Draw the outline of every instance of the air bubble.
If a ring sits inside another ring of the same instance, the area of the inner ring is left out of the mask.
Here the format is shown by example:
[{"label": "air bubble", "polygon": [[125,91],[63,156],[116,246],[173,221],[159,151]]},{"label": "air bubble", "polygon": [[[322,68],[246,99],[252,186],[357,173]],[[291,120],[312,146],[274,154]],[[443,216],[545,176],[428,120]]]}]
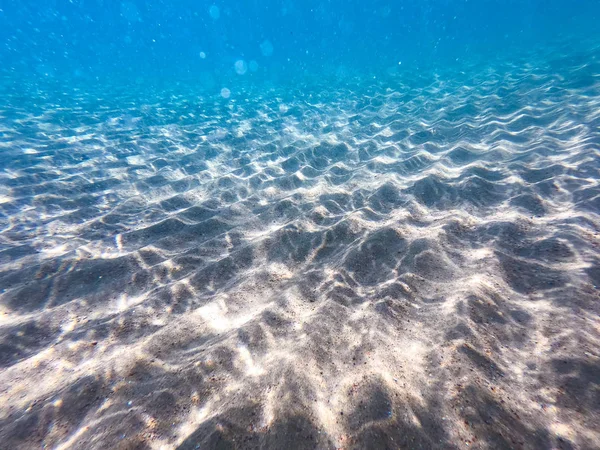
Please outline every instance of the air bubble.
[{"label": "air bubble", "polygon": [[244,75],[247,72],[248,68],[248,67],[245,61],[243,60],[239,60],[235,62],[234,66],[236,73],[240,75]]},{"label": "air bubble", "polygon": [[261,52],[264,56],[268,57],[272,55],[274,49],[272,43],[268,40],[264,40],[260,45]]},{"label": "air bubble", "polygon": [[210,17],[214,20],[218,20],[220,17],[220,10],[218,6],[214,5],[212,5],[209,9],[209,13]]}]

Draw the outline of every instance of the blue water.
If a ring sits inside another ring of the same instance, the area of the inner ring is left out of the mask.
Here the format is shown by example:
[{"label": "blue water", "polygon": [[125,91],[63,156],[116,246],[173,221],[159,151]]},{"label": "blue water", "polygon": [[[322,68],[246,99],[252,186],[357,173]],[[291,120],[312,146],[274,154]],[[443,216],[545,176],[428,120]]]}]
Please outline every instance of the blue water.
[{"label": "blue water", "polygon": [[592,0],[568,2],[562,0],[540,1],[456,1],[364,2],[330,1],[232,2],[218,3],[194,1],[81,1],[19,2],[4,0],[0,6],[1,71],[21,77],[34,75],[59,78],[82,77],[90,83],[97,78],[126,77],[133,79],[160,77],[173,81],[186,77],[206,84],[205,78],[219,79],[235,73],[234,65],[237,60],[245,61],[248,72],[246,77],[254,81],[279,80],[279,76],[292,77],[317,76],[342,70],[360,74],[376,74],[395,67],[400,61],[406,67],[441,68],[476,59],[488,60],[500,56],[508,57],[533,49],[541,49],[558,40],[569,40],[579,45],[581,40],[597,39],[598,4]]},{"label": "blue water", "polygon": [[215,2],[74,0],[26,1],[0,0],[0,450],[41,448],[108,449],[316,448],[321,449],[600,448],[600,326],[600,2],[481,0]]}]

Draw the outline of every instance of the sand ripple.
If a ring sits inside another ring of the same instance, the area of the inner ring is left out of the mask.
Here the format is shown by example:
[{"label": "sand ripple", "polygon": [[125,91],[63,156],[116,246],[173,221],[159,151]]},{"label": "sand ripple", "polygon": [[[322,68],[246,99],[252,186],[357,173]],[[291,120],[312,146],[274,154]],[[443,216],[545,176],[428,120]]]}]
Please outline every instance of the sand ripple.
[{"label": "sand ripple", "polygon": [[350,80],[260,92],[233,88],[230,100],[204,93],[158,92],[62,89],[21,93],[7,91],[0,115],[0,441],[8,448],[258,448],[597,448],[600,444],[600,252],[600,74],[597,53],[520,65],[502,65],[430,78],[409,72],[375,80]]}]

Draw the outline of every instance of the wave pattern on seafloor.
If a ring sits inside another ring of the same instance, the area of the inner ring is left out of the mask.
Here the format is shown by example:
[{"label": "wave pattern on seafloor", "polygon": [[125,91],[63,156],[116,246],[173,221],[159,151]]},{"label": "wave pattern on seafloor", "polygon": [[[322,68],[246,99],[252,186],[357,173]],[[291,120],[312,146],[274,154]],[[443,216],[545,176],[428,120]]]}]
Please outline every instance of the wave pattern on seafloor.
[{"label": "wave pattern on seafloor", "polygon": [[600,60],[597,51],[511,65],[502,63],[429,78],[415,71],[374,79],[308,83],[295,89],[227,87],[228,97],[176,88],[165,91],[61,88],[54,86],[25,93],[5,87],[0,115],[0,287],[0,438],[3,448],[310,448],[594,448],[600,441],[599,325],[600,243]]}]

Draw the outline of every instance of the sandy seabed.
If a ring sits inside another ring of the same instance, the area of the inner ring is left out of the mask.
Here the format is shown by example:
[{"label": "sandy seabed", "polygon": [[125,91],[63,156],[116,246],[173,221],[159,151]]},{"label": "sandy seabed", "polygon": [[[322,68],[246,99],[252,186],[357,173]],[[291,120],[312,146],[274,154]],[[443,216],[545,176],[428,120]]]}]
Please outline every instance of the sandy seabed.
[{"label": "sandy seabed", "polygon": [[136,91],[38,90],[7,92],[0,110],[0,443],[1,449],[293,449],[436,449],[592,449],[600,447],[600,80],[597,53],[545,62],[482,68],[461,76],[420,78],[418,72],[361,82],[252,92],[230,87],[231,97]]}]

